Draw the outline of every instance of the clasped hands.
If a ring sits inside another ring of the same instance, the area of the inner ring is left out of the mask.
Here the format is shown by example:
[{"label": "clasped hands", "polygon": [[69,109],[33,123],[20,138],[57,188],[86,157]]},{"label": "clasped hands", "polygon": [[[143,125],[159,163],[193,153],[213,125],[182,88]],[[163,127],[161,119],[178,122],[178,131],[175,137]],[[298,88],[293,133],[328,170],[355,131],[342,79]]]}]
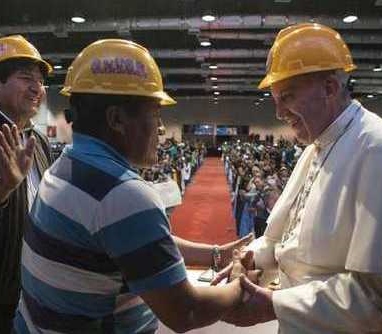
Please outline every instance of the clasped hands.
[{"label": "clasped hands", "polygon": [[253,252],[249,251],[242,255],[239,250],[235,249],[233,252],[233,261],[226,268],[219,272],[210,285],[215,285],[222,281],[225,277],[229,281],[239,278],[241,287],[243,291],[243,295],[242,302],[232,310],[221,319],[226,322],[237,326],[244,327],[252,326],[259,323],[270,321],[276,319],[272,301],[272,290],[261,287],[257,284],[262,270],[256,269]]}]

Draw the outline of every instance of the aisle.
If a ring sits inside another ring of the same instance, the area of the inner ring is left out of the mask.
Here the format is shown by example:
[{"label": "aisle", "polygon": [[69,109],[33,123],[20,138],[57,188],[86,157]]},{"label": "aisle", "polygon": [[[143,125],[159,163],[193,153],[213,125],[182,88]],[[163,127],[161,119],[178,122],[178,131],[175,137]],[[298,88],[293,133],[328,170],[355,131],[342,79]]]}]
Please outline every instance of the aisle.
[{"label": "aisle", "polygon": [[206,159],[203,164],[194,177],[192,183],[188,185],[185,195],[183,199],[183,204],[175,209],[171,216],[171,223],[174,234],[189,240],[196,241],[220,244],[237,239],[235,231],[235,223],[232,214],[230,199],[229,189],[224,172],[224,167],[219,158],[212,157]]}]

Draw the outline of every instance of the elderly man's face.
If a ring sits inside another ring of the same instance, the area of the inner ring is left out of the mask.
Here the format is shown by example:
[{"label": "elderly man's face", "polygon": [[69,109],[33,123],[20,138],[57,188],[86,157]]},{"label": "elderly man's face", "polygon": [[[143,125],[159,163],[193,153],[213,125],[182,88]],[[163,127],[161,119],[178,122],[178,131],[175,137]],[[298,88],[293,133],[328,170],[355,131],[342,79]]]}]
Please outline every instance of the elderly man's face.
[{"label": "elderly man's face", "polygon": [[297,138],[304,143],[312,143],[330,123],[329,121],[330,117],[327,104],[324,80],[321,75],[309,74],[294,77],[275,83],[272,87],[272,93],[276,106],[276,114],[279,119],[287,123],[293,130]]}]

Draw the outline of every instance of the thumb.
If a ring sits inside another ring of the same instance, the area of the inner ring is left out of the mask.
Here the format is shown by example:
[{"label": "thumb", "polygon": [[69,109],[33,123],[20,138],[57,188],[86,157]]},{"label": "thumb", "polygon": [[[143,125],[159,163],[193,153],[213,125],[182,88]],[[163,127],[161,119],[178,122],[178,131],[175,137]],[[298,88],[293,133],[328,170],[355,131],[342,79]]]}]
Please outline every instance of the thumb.
[{"label": "thumb", "polygon": [[261,276],[263,272],[259,269],[254,269],[256,270],[251,270],[247,271],[247,276],[250,281],[256,284],[260,283],[259,282],[259,279]]},{"label": "thumb", "polygon": [[254,237],[253,233],[249,233],[249,234],[236,241],[237,242],[236,247],[239,248],[240,248],[246,245],[254,239]]},{"label": "thumb", "polygon": [[244,266],[246,270],[250,270],[254,268],[254,255],[253,251],[249,251],[245,253],[244,257],[241,261],[242,265]]},{"label": "thumb", "polygon": [[21,171],[25,176],[28,171],[29,171],[32,165],[33,161],[33,154],[35,146],[36,139],[33,136],[28,139],[26,146],[23,151],[23,155],[21,159],[20,160],[19,167]]},{"label": "thumb", "polygon": [[34,151],[36,140],[37,139],[33,136],[31,136],[28,140],[25,149],[25,155],[30,158],[32,157]]},{"label": "thumb", "polygon": [[238,249],[234,249],[233,252],[233,261],[232,270],[229,279],[229,281],[233,281],[234,279],[239,278],[240,274],[245,273],[246,269],[242,266],[240,252]]},{"label": "thumb", "polygon": [[228,266],[216,274],[216,275],[211,282],[210,285],[216,285],[222,281],[225,278],[229,277],[230,273],[232,269],[233,263],[231,262]]},{"label": "thumb", "polygon": [[240,264],[241,260],[240,252],[239,250],[235,248],[232,253],[233,259],[233,263],[234,265],[238,263],[239,262]]},{"label": "thumb", "polygon": [[241,275],[240,278],[240,283],[243,289],[248,292],[251,296],[255,295],[258,291],[258,289],[257,285],[253,284],[245,275]]}]

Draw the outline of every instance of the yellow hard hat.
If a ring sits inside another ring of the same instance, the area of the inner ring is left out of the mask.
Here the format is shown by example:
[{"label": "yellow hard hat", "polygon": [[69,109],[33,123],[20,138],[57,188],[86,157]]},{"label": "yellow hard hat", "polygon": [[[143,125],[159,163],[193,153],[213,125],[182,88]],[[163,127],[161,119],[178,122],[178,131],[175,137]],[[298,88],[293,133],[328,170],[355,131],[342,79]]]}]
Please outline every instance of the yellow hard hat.
[{"label": "yellow hard hat", "polygon": [[53,69],[51,65],[43,59],[37,49],[21,35],[13,35],[0,38],[0,62],[12,59],[22,58],[34,60],[43,65],[48,73],[52,73]]},{"label": "yellow hard hat", "polygon": [[298,75],[314,72],[341,69],[347,72],[353,71],[356,67],[353,62],[350,51],[338,32],[326,26],[315,23],[302,23],[285,28],[279,32],[273,45],[268,55],[267,62],[266,76],[260,83],[258,87],[261,89],[266,88],[279,81]]},{"label": "yellow hard hat", "polygon": [[131,41],[120,39],[106,39],[96,41],[85,48],[75,59],[68,70],[63,88],[60,93],[69,97],[71,93],[83,93],[102,94],[143,96],[156,98],[160,100],[161,105],[172,105],[176,103],[163,89],[162,78],[158,67],[155,61],[148,51],[142,46]]}]

